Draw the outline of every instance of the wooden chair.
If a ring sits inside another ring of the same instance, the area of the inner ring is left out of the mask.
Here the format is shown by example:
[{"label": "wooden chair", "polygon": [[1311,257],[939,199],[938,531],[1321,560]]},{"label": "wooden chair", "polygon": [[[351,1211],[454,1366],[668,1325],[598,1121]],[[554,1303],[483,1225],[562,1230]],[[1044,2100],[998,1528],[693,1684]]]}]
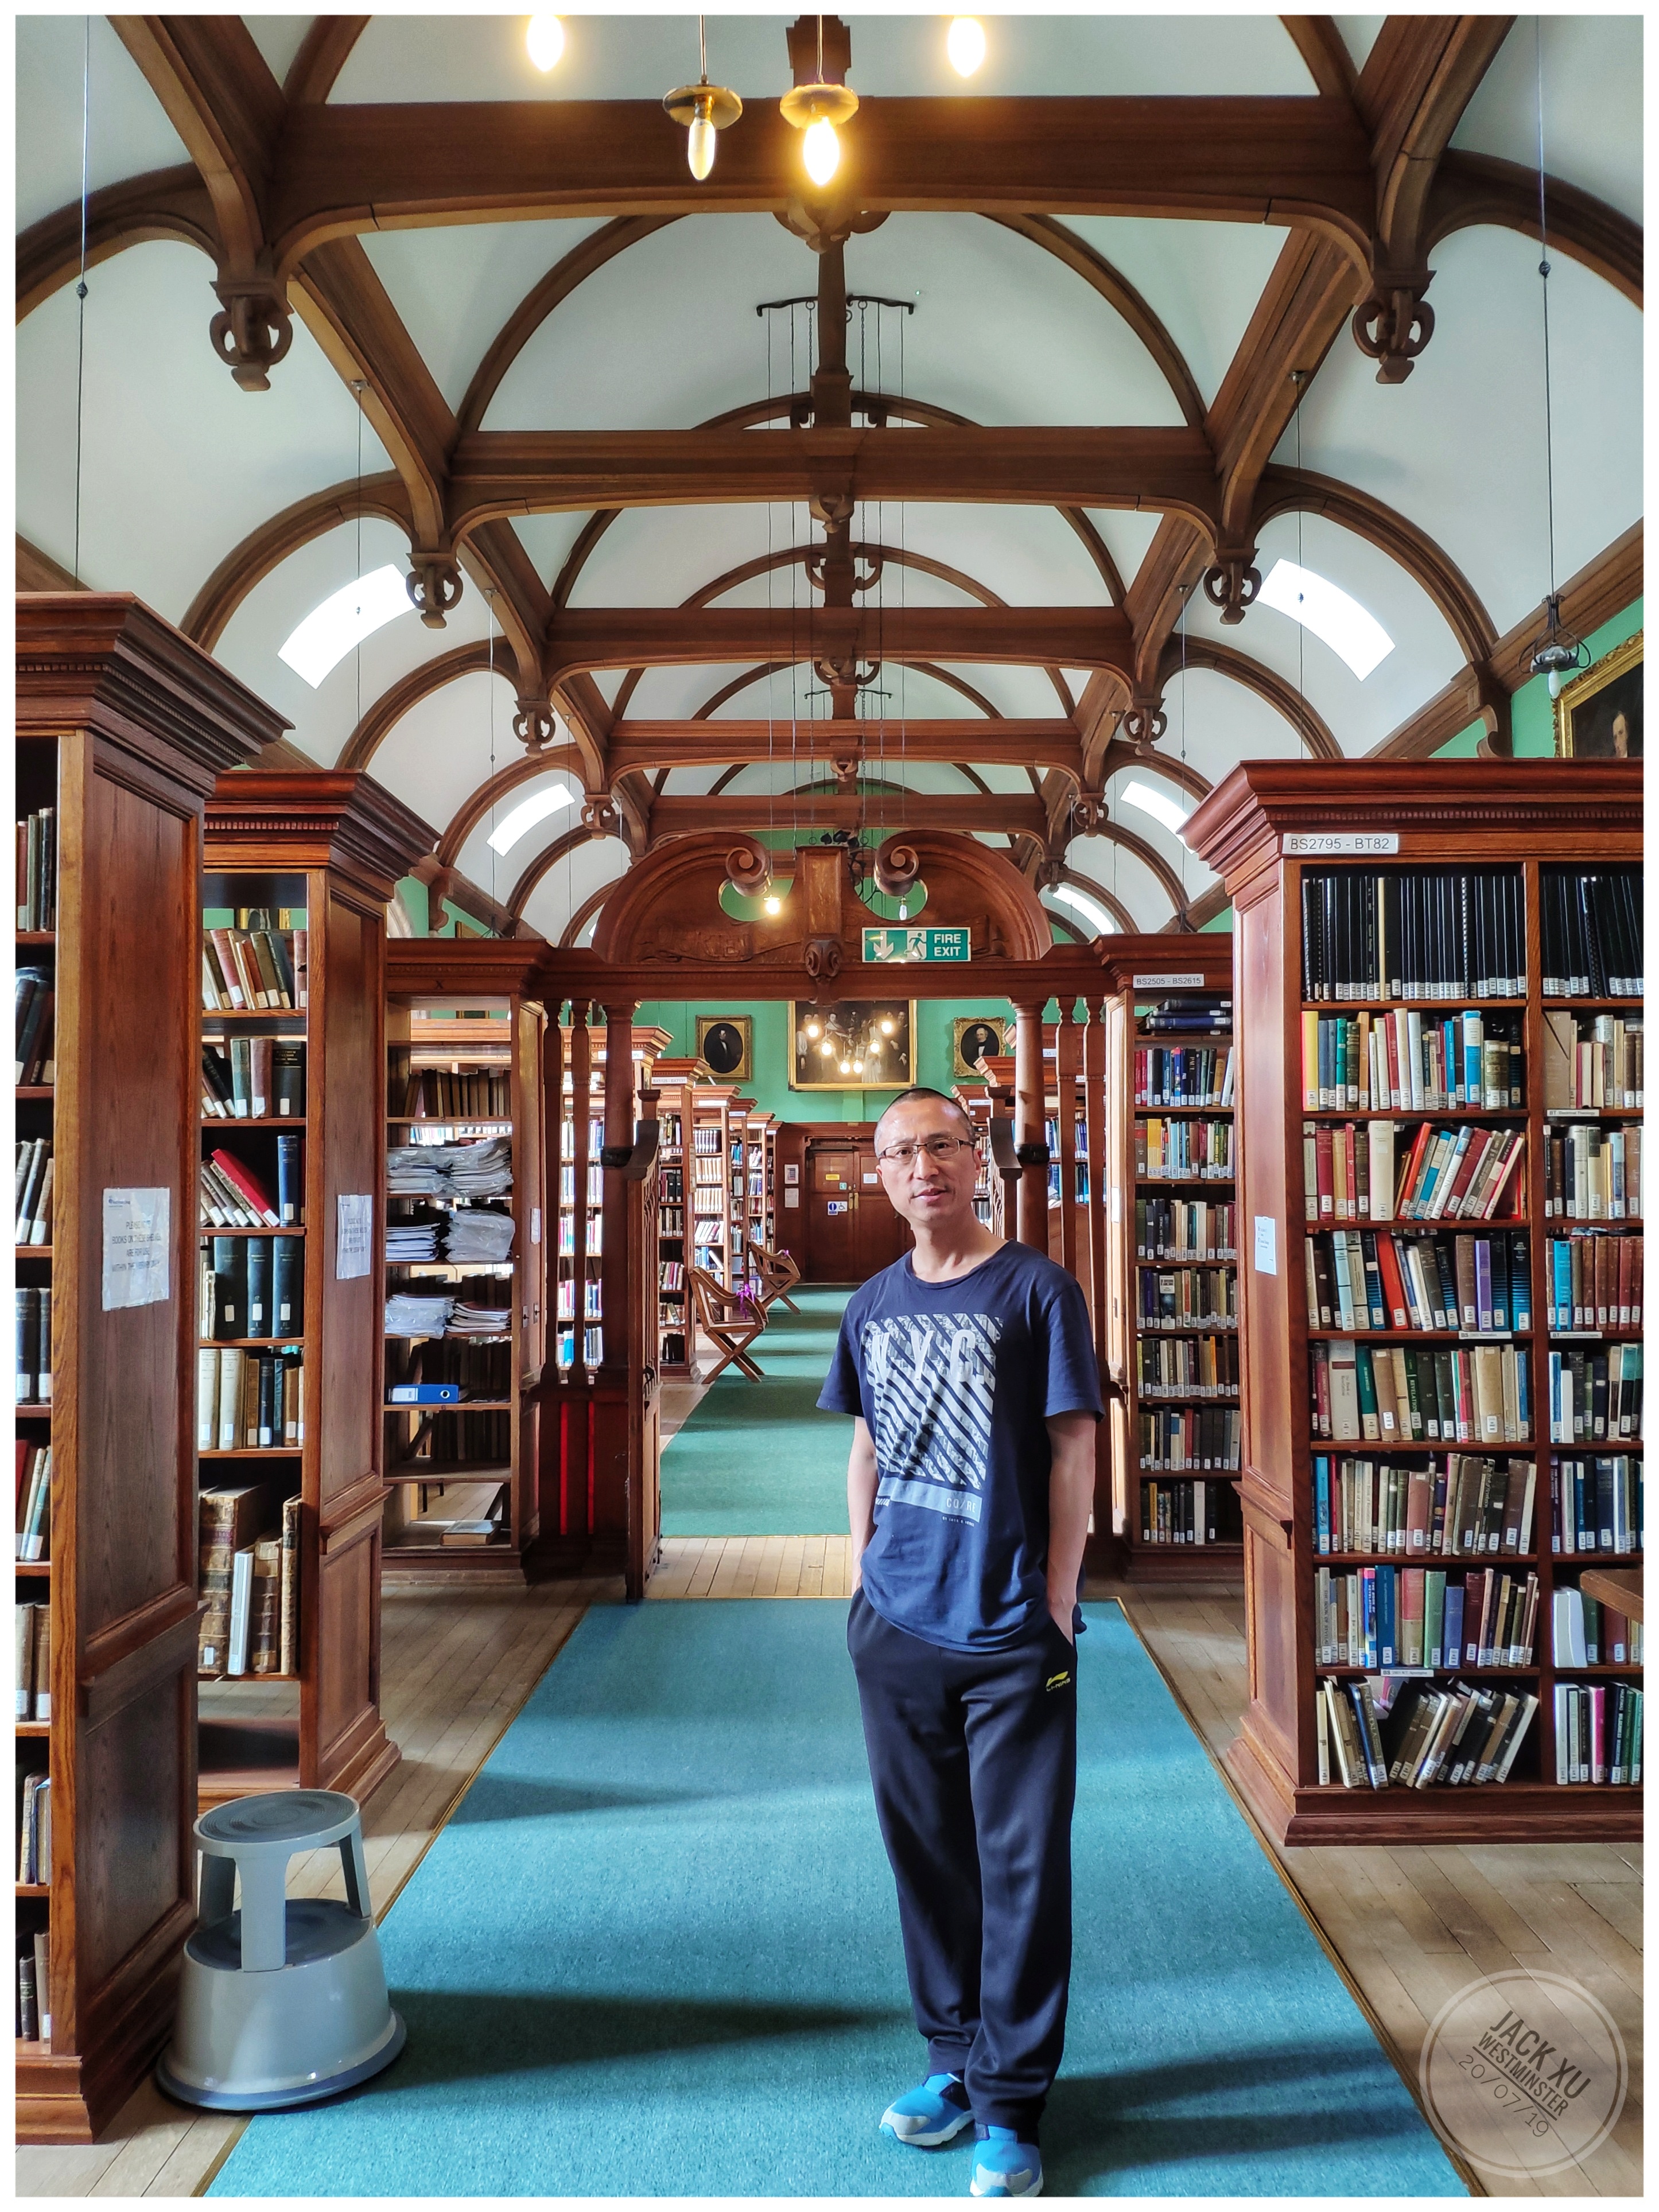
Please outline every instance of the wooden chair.
[{"label": "wooden chair", "polygon": [[751,1269],[761,1284],[761,1303],[768,1310],[774,1303],[781,1303],[793,1314],[800,1311],[788,1294],[801,1280],[800,1269],[788,1251],[776,1251],[750,1239],[746,1241]]},{"label": "wooden chair", "polygon": [[763,1371],[748,1354],[748,1347],[765,1328],[764,1312],[750,1304],[742,1294],[727,1290],[708,1272],[694,1266],[687,1270],[695,1298],[697,1326],[723,1355],[700,1379],[706,1384],[716,1378],[728,1364],[735,1364],[749,1379],[763,1379]]}]

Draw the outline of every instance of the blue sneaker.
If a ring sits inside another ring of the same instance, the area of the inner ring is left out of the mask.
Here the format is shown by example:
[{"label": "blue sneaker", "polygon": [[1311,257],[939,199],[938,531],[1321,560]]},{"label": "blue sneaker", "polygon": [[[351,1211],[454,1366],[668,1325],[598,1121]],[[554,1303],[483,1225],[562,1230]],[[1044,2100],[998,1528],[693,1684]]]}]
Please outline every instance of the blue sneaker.
[{"label": "blue sneaker", "polygon": [[973,2115],[961,2077],[951,2073],[932,2074],[922,2085],[896,2100],[884,2114],[878,2128],[896,2141],[914,2147],[932,2148],[948,2142],[972,2122]]},{"label": "blue sneaker", "polygon": [[1014,2130],[988,2125],[976,2148],[969,2193],[975,2197],[1009,2197],[1042,2193],[1043,2179],[1040,2153],[1036,2146],[1018,2142]]}]

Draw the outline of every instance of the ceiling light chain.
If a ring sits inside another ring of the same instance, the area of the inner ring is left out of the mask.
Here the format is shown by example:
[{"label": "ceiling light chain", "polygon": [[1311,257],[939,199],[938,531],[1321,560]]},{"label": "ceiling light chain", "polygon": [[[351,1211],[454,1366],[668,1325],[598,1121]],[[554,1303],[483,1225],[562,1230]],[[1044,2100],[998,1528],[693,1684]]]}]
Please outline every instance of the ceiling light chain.
[{"label": "ceiling light chain", "polygon": [[1531,674],[1547,676],[1550,697],[1558,698],[1565,678],[1591,664],[1589,646],[1562,623],[1557,586],[1553,511],[1552,374],[1548,298],[1549,264],[1547,248],[1540,15],[1534,24],[1540,261],[1539,266],[1541,292],[1548,579],[1546,630],[1532,647],[1528,663]]}]

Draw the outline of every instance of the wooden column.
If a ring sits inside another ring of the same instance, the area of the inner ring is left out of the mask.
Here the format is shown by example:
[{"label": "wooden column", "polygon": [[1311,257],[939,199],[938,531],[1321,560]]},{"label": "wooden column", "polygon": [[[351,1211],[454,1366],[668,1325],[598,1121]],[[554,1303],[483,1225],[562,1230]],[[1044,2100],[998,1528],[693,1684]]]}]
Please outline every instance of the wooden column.
[{"label": "wooden column", "polygon": [[1015,1140],[1023,1158],[1017,1200],[1017,1240],[1047,1254],[1047,1165],[1027,1164],[1027,1147],[1042,1147],[1044,1139],[1042,1036],[1042,1001],[1017,1003]]},{"label": "wooden column", "polygon": [[626,1160],[618,1155],[631,1154],[635,1138],[635,1100],[632,1052],[633,1019],[637,1002],[631,1000],[605,1004],[605,1167],[603,1191],[602,1304],[605,1326],[602,1364],[611,1381],[626,1374],[628,1358],[627,1311],[629,1297],[626,1191],[622,1171]]},{"label": "wooden column", "polygon": [[1086,1268],[1086,1255],[1079,1249],[1086,1240],[1079,1236],[1079,1212],[1076,1194],[1075,1107],[1080,1061],[1080,1040],[1075,1019],[1075,1001],[1063,995],[1059,1002],[1056,1036],[1056,1158],[1060,1170],[1060,1262],[1073,1274],[1081,1276]]},{"label": "wooden column", "polygon": [[1109,1297],[1107,1255],[1110,1189],[1106,1168],[1105,1109],[1106,1055],[1103,999],[1096,997],[1085,1000],[1087,1024],[1083,1032],[1083,1076],[1089,1204],[1086,1212],[1089,1292],[1097,1354],[1105,1376]]},{"label": "wooden column", "polygon": [[548,1206],[540,1263],[542,1273],[540,1293],[552,1355],[544,1360],[541,1386],[542,1414],[539,1424],[540,1528],[544,1535],[562,1537],[569,1534],[569,1496],[564,1436],[566,1419],[557,1356],[558,1316],[557,1312],[562,1170],[562,1083],[564,1061],[562,1002],[551,1001],[543,1046],[544,1157],[547,1164]]},{"label": "wooden column", "polygon": [[586,1245],[586,1197],[589,1160],[589,1091],[591,1079],[591,1039],[588,1029],[589,1005],[586,1000],[571,1000],[570,1044],[572,1089],[573,1242],[574,1321],[573,1371],[583,1368],[585,1282]]}]

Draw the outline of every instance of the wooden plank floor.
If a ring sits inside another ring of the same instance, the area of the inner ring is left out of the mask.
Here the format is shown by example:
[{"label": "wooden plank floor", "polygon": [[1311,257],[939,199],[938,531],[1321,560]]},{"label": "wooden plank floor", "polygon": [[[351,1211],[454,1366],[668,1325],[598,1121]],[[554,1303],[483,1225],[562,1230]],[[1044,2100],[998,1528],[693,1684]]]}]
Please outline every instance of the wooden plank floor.
[{"label": "wooden plank floor", "polygon": [[[1629,2051],[1633,2091],[1613,2135],[1583,2166],[1527,2186],[1504,2182],[1491,2194],[1617,2197],[1642,2193],[1641,1850],[1637,1845],[1388,1847],[1277,1850],[1264,1845],[1410,2085],[1427,2025],[1448,1997],[1480,1975],[1512,1967],[1544,1969],[1580,1981],[1603,2001],[1619,2025]],[[464,1788],[590,1601],[615,1601],[617,1587],[562,1583],[514,1593],[390,1594],[385,1602],[383,1690],[387,1722],[404,1763],[365,1811],[366,1841],[378,1914],[385,1911]],[[18,2151],[19,2195],[179,2196],[201,2193],[244,2124],[238,2118],[185,2115],[149,2087],[137,2094],[99,2145]],[[1235,1593],[1176,1594],[1098,1584],[1088,1595],[1119,1597],[1207,1749],[1218,1762],[1237,1728],[1247,1695],[1242,1599]],[[848,1540],[827,1536],[665,1540],[651,1599],[841,1597],[849,1588]],[[338,1881],[337,1858],[295,1868],[295,1890],[326,1894]]]}]

